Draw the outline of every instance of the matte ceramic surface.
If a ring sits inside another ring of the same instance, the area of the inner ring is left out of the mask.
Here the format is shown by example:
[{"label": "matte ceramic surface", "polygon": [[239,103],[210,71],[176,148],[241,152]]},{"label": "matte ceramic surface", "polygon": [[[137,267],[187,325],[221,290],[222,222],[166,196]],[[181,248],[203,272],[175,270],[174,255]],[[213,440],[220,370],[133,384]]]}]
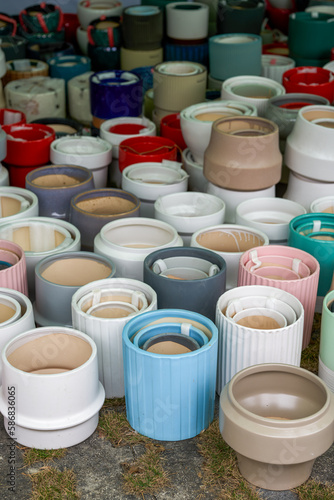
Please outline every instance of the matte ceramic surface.
[{"label": "matte ceramic surface", "polygon": [[85,0],[80,0],[77,7],[77,12],[80,23],[83,28],[86,30],[91,21],[97,20],[100,16],[117,16],[121,15],[122,11],[122,2],[113,0],[93,0],[87,4]]},{"label": "matte ceramic surface", "polygon": [[315,212],[334,213],[334,196],[324,196],[326,197],[319,198],[314,200],[310,205],[310,212],[314,213]]},{"label": "matte ceramic surface", "polygon": [[78,122],[74,120],[67,118],[54,118],[41,118],[38,120],[30,122],[33,123],[40,123],[44,124],[48,126],[54,130],[56,135],[56,139],[69,135],[81,135],[82,131],[82,125]]},{"label": "matte ceramic surface", "polygon": [[29,190],[21,188],[9,186],[2,186],[0,189],[0,204],[1,222],[7,222],[28,217],[39,216],[39,202],[37,196]]},{"label": "matte ceramic surface", "polygon": [[184,166],[185,171],[188,173],[189,177],[188,186],[189,184],[189,190],[191,191],[206,192],[207,186],[208,183],[203,174],[203,165],[196,162],[195,161],[191,152],[189,148],[186,148],[182,153],[182,159]]},{"label": "matte ceramic surface", "polygon": [[334,393],[334,365],[332,357],[333,349],[333,326],[334,322],[333,307],[333,301],[334,293],[332,289],[324,298],[322,309],[322,316],[320,338],[319,363],[319,368],[318,375],[328,386]]},{"label": "matte ceramic surface", "polygon": [[334,191],[334,182],[323,182],[314,180],[300,175],[290,171],[289,175],[289,179],[287,189],[284,194],[284,198],[297,202],[302,205],[308,210],[309,210],[310,205],[315,198],[319,198],[325,196],[331,196]]},{"label": "matte ceramic surface", "polygon": [[16,290],[28,296],[27,267],[27,263],[25,254],[21,246],[11,241],[7,237],[1,236],[0,245],[0,259],[1,263],[0,282],[0,286]]}]

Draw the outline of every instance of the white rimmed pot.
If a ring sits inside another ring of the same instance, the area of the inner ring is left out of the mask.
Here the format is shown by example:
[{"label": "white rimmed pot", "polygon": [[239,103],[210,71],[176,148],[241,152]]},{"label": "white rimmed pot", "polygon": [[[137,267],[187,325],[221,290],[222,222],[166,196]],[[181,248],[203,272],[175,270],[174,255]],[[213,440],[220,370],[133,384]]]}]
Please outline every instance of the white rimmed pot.
[{"label": "white rimmed pot", "polygon": [[292,58],[285,56],[273,54],[266,54],[261,56],[262,76],[273,80],[282,85],[282,77],[284,72],[290,69],[295,67],[295,62]]},{"label": "white rimmed pot", "polygon": [[182,159],[185,171],[187,172],[189,176],[188,185],[188,189],[191,191],[206,192],[208,182],[205,178],[203,172],[203,164],[200,164],[195,161],[191,152],[189,148],[185,148],[182,153]]},{"label": "white rimmed pot", "polygon": [[243,253],[248,250],[259,245],[269,245],[269,239],[267,235],[261,231],[256,229],[252,229],[246,226],[230,224],[221,224],[196,231],[192,236],[191,241],[191,247],[197,247],[206,248],[219,254],[226,261],[226,289],[228,290],[237,286],[239,260]]},{"label": "white rimmed pot", "polygon": [[37,196],[32,192],[26,189],[9,186],[2,186],[0,189],[0,218],[1,222],[7,222],[28,217],[39,216],[39,205]]},{"label": "white rimmed pot", "polygon": [[[216,322],[219,338],[218,357],[217,380],[217,391],[219,395],[224,387],[236,373],[249,366],[265,363],[284,363],[299,366],[301,358],[304,318],[304,310],[300,301],[293,295],[285,291],[269,286],[254,285],[237,287],[226,292],[219,298],[216,307]],[[284,328],[266,330],[248,327],[236,324],[235,315],[241,312],[246,313],[253,307],[277,311],[287,319],[287,324]]]},{"label": "white rimmed pot", "polygon": [[154,204],[154,218],[166,222],[175,228],[183,240],[184,246],[190,246],[192,234],[201,229],[211,226],[224,223],[225,211],[225,203],[219,197],[205,193],[188,192],[186,193],[178,193],[160,196]]},{"label": "white rimmed pot", "polygon": [[85,0],[80,0],[77,6],[77,13],[79,21],[83,29],[87,29],[91,22],[98,19],[102,16],[109,17],[116,16],[120,16],[122,12],[122,2],[113,0],[92,0],[88,2]]},{"label": "white rimmed pot", "polygon": [[160,163],[154,162],[135,163],[125,168],[122,172],[122,189],[126,190],[132,193],[140,199],[140,215],[143,217],[154,217],[154,203],[157,199],[160,196],[187,191],[188,181],[188,175],[182,168],[182,163],[164,160]]},{"label": "white rimmed pot", "polygon": [[151,311],[157,309],[157,297],[155,291],[148,285],[136,280],[117,278],[113,278],[92,282],[82,287],[73,295],[71,305],[73,326],[84,332],[93,339],[97,346],[99,365],[99,378],[105,389],[107,398],[124,397],[124,386],[122,340],[122,332],[125,325],[132,317],[146,311]]},{"label": "white rimmed pot", "polygon": [[261,488],[272,490],[287,490],[304,483],[310,476],[315,458],[324,453],[333,444],[333,421],[334,397],[322,380],[312,373],[304,369],[286,364],[273,364],[269,363],[250,367],[236,374],[220,395],[219,418],[220,430],[224,439],[237,453],[239,470],[248,481]]},{"label": "white rimmed pot", "polygon": [[265,189],[253,191],[238,191],[219,187],[214,184],[210,182],[207,182],[207,193],[212,194],[222,199],[225,203],[226,208],[225,217],[225,223],[236,223],[236,209],[239,204],[247,200],[255,198],[264,198],[268,197],[275,198],[275,185]]},{"label": "white rimmed pot", "polygon": [[282,85],[269,78],[253,76],[238,76],[227,79],[223,82],[221,92],[221,99],[234,100],[241,101],[247,104],[252,104],[256,107],[258,115],[263,117],[265,114],[268,100],[273,97],[285,94],[285,90]]},{"label": "white rimmed pot", "polygon": [[213,102],[199,103],[182,110],[180,114],[180,119],[182,134],[187,145],[191,152],[195,162],[203,165],[204,159],[204,153],[209,143],[213,121],[222,118],[237,116],[257,116],[257,110],[255,106],[251,104],[246,104],[236,101],[223,101],[221,100]]},{"label": "white rimmed pot", "polygon": [[53,164],[78,165],[87,168],[92,171],[94,180],[95,188],[102,188],[107,186],[108,167],[112,159],[112,147],[110,143],[98,137],[82,136],[67,136],[56,140],[51,144],[50,151],[50,159]]},{"label": "white rimmed pot", "polygon": [[113,158],[118,158],[118,145],[124,140],[138,135],[143,136],[156,136],[156,126],[152,121],[145,117],[120,117],[107,120],[101,124],[100,131],[100,137],[109,142],[112,146],[112,154]]},{"label": "white rimmed pot", "polygon": [[21,246],[11,241],[4,236],[0,241],[0,286],[10,289],[16,290],[28,296],[27,266],[27,262],[25,254]]},{"label": "white rimmed pot", "polygon": [[314,180],[300,175],[290,171],[287,189],[283,196],[286,199],[292,200],[297,202],[304,206],[308,210],[312,202],[315,198],[319,198],[325,196],[331,196],[334,191],[334,182],[323,182]]},{"label": "white rimmed pot", "polygon": [[326,196],[313,200],[310,206],[310,212],[314,213],[317,212],[330,213],[334,213],[334,196]]},{"label": "white rimmed pot", "polygon": [[37,326],[50,326],[55,325],[72,327],[71,306],[71,300],[74,293],[81,287],[93,281],[110,278],[116,273],[115,266],[108,258],[89,252],[65,252],[58,255],[48,257],[40,261],[35,268],[35,292],[34,313]]},{"label": "white rimmed pot", "polygon": [[153,219],[141,217],[142,218],[130,218],[114,221],[105,225],[94,239],[94,252],[108,257],[115,263],[117,271],[117,277],[131,278],[143,280],[143,262],[146,256],[153,251],[162,248],[179,246],[183,246],[183,241],[174,228],[167,223]]},{"label": "white rimmed pot", "polygon": [[[123,346],[125,395],[128,421],[135,431],[154,439],[178,441],[196,436],[210,424],[213,418],[214,412],[218,339],[217,330],[213,322],[201,314],[180,309],[159,309],[161,310],[145,313],[137,316],[127,323],[123,330]],[[135,336],[143,328],[156,325],[158,333],[160,323],[168,322],[192,325],[202,331],[208,338],[208,342],[199,349],[183,354],[158,354],[149,352],[135,346],[133,342]]]},{"label": "white rimmed pot", "polygon": [[44,217],[33,217],[6,223],[0,224],[0,237],[21,246],[25,255],[28,283],[29,297],[33,301],[35,286],[34,270],[37,263],[42,259],[50,255],[68,251],[80,251],[81,239],[80,234],[77,228],[68,222],[60,220]]},{"label": "white rimmed pot", "polygon": [[264,232],[268,235],[271,244],[286,244],[289,236],[289,222],[295,217],[306,213],[305,208],[297,203],[292,201],[279,198],[263,198],[261,199],[251,199],[243,202],[237,206],[236,213],[236,223],[258,229]]},{"label": "white rimmed pot", "polygon": [[29,330],[9,342],[2,351],[3,381],[0,402],[0,409],[4,416],[6,432],[10,432],[10,396],[16,395],[19,403],[16,408],[14,434],[18,443],[30,447],[42,449],[57,449],[75,445],[87,439],[95,430],[98,423],[99,411],[104,401],[105,393],[98,379],[97,349],[93,341],[85,334],[77,330],[56,326]]}]

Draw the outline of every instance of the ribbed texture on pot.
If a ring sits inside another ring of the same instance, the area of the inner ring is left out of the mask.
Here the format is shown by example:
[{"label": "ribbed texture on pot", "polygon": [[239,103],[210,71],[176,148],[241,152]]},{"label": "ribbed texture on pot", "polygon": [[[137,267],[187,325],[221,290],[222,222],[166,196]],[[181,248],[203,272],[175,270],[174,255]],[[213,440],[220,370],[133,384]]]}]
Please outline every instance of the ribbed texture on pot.
[{"label": "ribbed texture on pot", "polygon": [[0,249],[14,253],[19,259],[18,262],[10,267],[1,270],[0,275],[0,286],[2,287],[16,290],[28,296],[27,270],[25,254],[21,247],[14,243],[7,240],[0,240]]},{"label": "ribbed texture on pot", "polygon": [[324,363],[319,356],[319,362],[318,375],[326,384],[333,393],[334,393],[334,371],[327,367]]}]

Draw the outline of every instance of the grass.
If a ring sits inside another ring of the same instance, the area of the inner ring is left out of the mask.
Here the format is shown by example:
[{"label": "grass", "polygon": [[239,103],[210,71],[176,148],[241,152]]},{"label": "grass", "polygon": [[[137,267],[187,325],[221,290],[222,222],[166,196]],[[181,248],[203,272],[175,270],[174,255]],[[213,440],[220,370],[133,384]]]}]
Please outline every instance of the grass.
[{"label": "grass", "polygon": [[316,374],[318,373],[318,365],[320,337],[321,313],[316,313],[314,317],[313,327],[312,332],[311,339],[310,343],[308,347],[302,351],[301,362],[301,367],[306,369]]},{"label": "grass", "polygon": [[334,496],[334,485],[328,484],[322,484],[312,479],[310,479],[302,485],[292,490],[297,493],[300,500],[333,500]]},{"label": "grass", "polygon": [[110,440],[114,447],[141,444],[145,444],[151,441],[146,437],[139,434],[131,428],[126,417],[125,413],[113,410],[111,411],[103,411],[100,416],[98,429],[101,437],[103,436]]},{"label": "grass", "polygon": [[123,398],[119,398],[105,399],[105,401],[103,405],[102,410],[107,409],[117,409],[123,411],[125,411],[126,408],[125,403],[125,397],[121,397]]},{"label": "grass", "polygon": [[32,491],[31,500],[79,500],[79,495],[76,489],[76,477],[72,469],[65,469],[61,471],[51,467],[45,466],[35,473],[27,475],[30,477],[32,484]]},{"label": "grass", "polygon": [[30,448],[22,447],[21,449],[23,452],[23,461],[25,466],[29,466],[35,463],[40,462],[45,462],[52,461],[55,459],[59,459],[65,456],[67,449],[46,450],[42,450],[34,448]]}]

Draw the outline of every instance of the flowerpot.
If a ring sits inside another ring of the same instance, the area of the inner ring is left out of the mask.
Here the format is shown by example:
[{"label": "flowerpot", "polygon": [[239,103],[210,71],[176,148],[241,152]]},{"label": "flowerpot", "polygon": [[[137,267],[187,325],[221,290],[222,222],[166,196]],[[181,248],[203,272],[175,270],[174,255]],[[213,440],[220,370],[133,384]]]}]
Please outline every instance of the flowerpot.
[{"label": "flowerpot", "polygon": [[286,364],[273,364],[269,363],[250,367],[238,372],[221,394],[219,409],[220,428],[223,438],[237,453],[239,470],[246,480],[259,487],[272,490],[286,490],[299,486],[309,478],[315,458],[321,455],[331,446],[333,439],[332,431],[333,421],[333,396],[323,382],[314,374],[304,369]]},{"label": "flowerpot", "polygon": [[94,244],[94,252],[107,256],[115,263],[117,271],[117,276],[142,280],[143,278],[143,262],[146,256],[154,250],[169,247],[182,246],[183,243],[181,238],[173,227],[166,223],[152,219],[140,217],[141,218],[130,218],[111,222],[103,226],[99,234],[95,237]]},{"label": "flowerpot", "polygon": [[0,287],[3,287],[16,290],[28,296],[27,270],[27,266],[25,254],[22,248],[17,244],[9,241],[9,238],[1,237],[0,244],[1,244],[0,257],[1,268],[0,279]]},{"label": "flowerpot", "polygon": [[332,196],[326,196],[328,197],[324,197],[316,199],[311,203],[310,208],[310,212],[313,213],[318,212],[329,213],[333,214],[334,212],[334,197]]},{"label": "flowerpot", "polygon": [[11,81],[22,79],[30,79],[31,77],[42,76],[48,76],[49,72],[49,68],[47,63],[36,59],[29,59],[23,58],[21,59],[17,59],[11,60],[6,63],[6,73],[3,77],[3,86],[7,85]]},{"label": "flowerpot", "polygon": [[143,162],[158,162],[160,163],[164,160],[176,161],[178,150],[176,144],[169,139],[155,136],[151,137],[147,136],[143,138],[139,137],[132,137],[121,142],[119,146],[119,168],[121,173],[125,167],[133,164]]},{"label": "flowerpot", "polygon": [[91,171],[83,167],[68,165],[51,165],[43,167],[37,168],[26,175],[26,188],[30,191],[38,198],[39,206],[39,216],[58,218],[57,219],[69,220],[71,198],[84,191],[94,188],[94,183],[93,176]]},{"label": "flowerpot", "polygon": [[86,126],[90,126],[92,121],[92,117],[90,107],[90,84],[89,80],[91,75],[94,73],[90,72],[87,72],[69,80],[67,85],[69,114],[70,114],[71,118]]},{"label": "flowerpot", "polygon": [[58,5],[48,4],[43,3],[33,5],[21,11],[19,15],[20,24],[25,31],[36,33],[48,33],[62,30],[63,23],[63,13]]},{"label": "flowerpot", "polygon": [[[15,249],[19,244],[25,255],[24,259],[26,263],[28,282],[29,296],[32,301],[34,297],[34,270],[37,263],[42,259],[48,256],[67,251],[80,251],[80,234],[77,228],[65,221],[44,217],[30,217],[24,219],[6,223],[7,222],[0,223],[0,238],[8,240],[10,245],[15,244]],[[9,270],[3,271],[0,276],[8,272],[11,268]],[[22,292],[26,294],[25,289]]]},{"label": "flowerpot", "polygon": [[161,8],[157,5],[153,6],[137,5],[136,6],[126,7],[123,12],[122,35],[123,33],[123,45],[125,49],[140,51],[150,51],[158,49],[161,47],[163,39],[163,13]]},{"label": "flowerpot", "polygon": [[[206,317],[196,313],[177,309],[161,309],[157,311],[144,313],[132,319],[126,324],[122,334],[123,338],[124,373],[125,393],[128,421],[135,431],[154,439],[177,441],[194,437],[207,427],[213,419],[214,409],[217,353],[217,330],[214,324]],[[143,327],[154,326],[159,334],[159,323],[165,322],[184,323],[193,325],[207,335],[209,341],[199,349],[183,354],[158,354],[144,350],[135,346],[132,340]],[[169,380],[168,385],[163,381]],[[150,383],[154,379],[154,384]]]},{"label": "flowerpot", "polygon": [[[153,67],[163,61],[163,57],[164,51],[162,47],[152,50],[143,51],[139,50],[126,49],[124,46],[120,48],[121,69],[127,71],[131,71],[139,76],[141,76],[134,70],[138,67]],[[149,86],[143,85],[144,92],[149,89],[153,88],[153,75],[151,74],[150,80],[152,80]]]},{"label": "flowerpot", "polygon": [[191,191],[206,192],[207,186],[207,182],[203,174],[203,165],[196,162],[189,148],[186,148],[182,153],[182,160],[184,168],[187,173],[189,177],[188,182],[188,189]]},{"label": "flowerpot", "polygon": [[78,122],[74,120],[66,118],[55,118],[49,117],[51,118],[41,118],[37,120],[32,121],[31,123],[36,123],[43,124],[48,126],[54,130],[56,135],[56,139],[66,136],[71,135],[81,135],[82,131],[82,125]]},{"label": "flowerpot", "polygon": [[109,17],[112,16],[120,16],[122,12],[122,3],[118,1],[110,0],[93,0],[88,3],[84,0],[80,0],[77,6],[77,14],[81,25],[83,29],[87,29],[88,25],[93,21],[103,16]]},{"label": "flowerpot", "polygon": [[167,323],[160,323],[158,327],[155,324],[142,329],[134,338],[133,342],[134,346],[138,347],[146,351],[153,352],[157,354],[169,355],[184,354],[199,349],[208,343],[208,338],[202,331],[190,325],[165,322]]},{"label": "flowerpot", "polygon": [[316,12],[311,13],[307,12],[294,12],[289,19],[289,38],[288,43],[291,54],[296,54],[297,56],[312,59],[330,59],[330,52],[333,45],[332,42],[334,35],[334,27],[330,20],[333,15]]},{"label": "flowerpot", "polygon": [[71,199],[70,206],[70,222],[81,231],[82,249],[92,251],[94,247],[94,238],[107,223],[123,218],[134,217],[139,215],[140,202],[136,196],[129,192],[117,189],[105,188],[107,189],[95,189],[83,192],[78,194]]},{"label": "flowerpot", "polygon": [[234,0],[222,0],[218,2],[218,15],[217,28],[219,33],[246,33],[259,34],[260,32],[265,12],[265,6],[264,2],[256,0],[244,0],[241,2]]},{"label": "flowerpot", "polygon": [[6,61],[11,61],[15,59],[24,59],[26,56],[26,49],[27,41],[23,37],[19,36],[12,36],[9,35],[5,36],[1,36],[0,46],[5,56]]},{"label": "flowerpot", "polygon": [[232,223],[236,223],[236,209],[239,204],[247,200],[256,198],[275,197],[275,185],[269,187],[265,189],[252,191],[238,191],[219,187],[209,181],[207,184],[207,193],[214,195],[220,198],[224,201],[226,209],[225,214],[225,222]]},{"label": "flowerpot", "polygon": [[324,182],[313,180],[290,171],[289,176],[288,186],[286,191],[284,195],[284,198],[298,202],[302,205],[308,210],[313,200],[317,197],[330,196],[333,192],[334,186],[334,182]]},{"label": "flowerpot", "polygon": [[76,39],[81,53],[86,56],[88,55],[88,45],[89,45],[87,29],[83,28],[82,26],[78,26],[76,32]]},{"label": "flowerpot", "polygon": [[322,309],[319,357],[319,366],[318,375],[326,384],[333,393],[334,391],[334,367],[332,355],[333,353],[333,307],[333,298],[334,294],[332,290],[324,297]]},{"label": "flowerpot", "polygon": [[[313,256],[306,252],[299,249],[281,245],[270,245],[266,247],[263,246],[246,251],[241,257],[239,265],[238,286],[251,285],[260,285],[271,286],[290,293],[300,300],[304,308],[305,314],[303,340],[303,349],[309,344],[311,335],[316,301],[320,267],[318,262]],[[279,273],[262,276],[254,271],[269,266],[282,267],[297,272],[298,278],[294,279],[284,279],[283,275]],[[283,264],[280,263],[283,256],[288,261]]]},{"label": "flowerpot", "polygon": [[263,198],[261,199],[253,199],[247,200],[238,205],[236,211],[236,223],[258,229],[264,232],[269,238],[271,244],[287,244],[289,233],[289,223],[293,218],[306,213],[305,208],[297,203],[292,201],[279,198]]},{"label": "flowerpot", "polygon": [[171,2],[166,5],[166,33],[169,38],[175,40],[201,40],[208,37],[209,6],[208,5],[196,2],[192,2],[190,6],[188,2]]},{"label": "flowerpot", "polygon": [[279,150],[279,134],[277,124],[265,119],[256,117],[233,117],[216,120],[213,125],[210,141],[204,155],[204,168],[203,173],[208,181],[220,187],[237,190],[250,191],[265,189],[277,183],[281,176],[282,156]]},{"label": "flowerpot", "polygon": [[287,93],[296,93],[300,92],[318,95],[328,99],[331,104],[334,100],[334,75],[329,70],[312,66],[302,66],[299,64],[297,68],[293,68],[287,71],[283,74],[282,81],[284,87]]},{"label": "flowerpot", "polygon": [[153,122],[144,117],[119,117],[110,120],[106,120],[100,127],[100,137],[109,142],[112,146],[112,158],[119,158],[119,146],[122,141],[132,137],[143,136],[156,136],[156,128]]},{"label": "flowerpot", "polygon": [[92,171],[94,180],[95,188],[99,189],[105,187],[107,183],[108,167],[111,161],[112,156],[111,145],[106,141],[98,137],[76,136],[68,136],[55,140],[52,144],[50,150],[50,159],[53,164],[78,165],[87,168]]},{"label": "flowerpot", "polygon": [[89,58],[84,56],[74,55],[68,55],[66,56],[60,56],[53,58],[49,59],[48,64],[49,64],[50,76],[53,78],[60,78],[64,79],[66,83],[71,79],[88,71],[90,71],[91,67],[91,62]]},{"label": "flowerpot", "polygon": [[177,193],[160,196],[154,204],[154,218],[166,222],[175,228],[183,240],[184,246],[190,246],[191,239],[193,233],[201,229],[211,226],[224,223],[225,213],[225,204],[219,197],[205,193],[201,193],[190,192],[186,193]]},{"label": "flowerpot", "polygon": [[226,100],[233,100],[242,101],[243,103],[255,105],[259,116],[265,116],[266,109],[268,100],[273,97],[285,94],[285,90],[282,85],[268,78],[257,76],[235,76],[237,77],[229,78],[224,81],[221,90],[221,99]]},{"label": "flowerpot", "polygon": [[41,260],[35,267],[35,298],[34,309],[35,321],[38,326],[50,326],[55,325],[72,327],[71,306],[71,300],[74,293],[81,287],[93,281],[110,278],[114,275],[116,270],[114,264],[108,259],[90,252],[66,252],[59,255],[51,256]]},{"label": "flowerpot", "polygon": [[115,16],[109,17],[102,16],[98,19],[96,19],[90,23],[87,29],[87,33],[89,44],[94,46],[107,47],[121,47],[121,19],[119,16]]},{"label": "flowerpot", "polygon": [[10,186],[2,186],[0,189],[0,222],[9,222],[14,220],[37,216],[39,215],[39,205],[37,196],[32,192],[26,189],[18,188]]},{"label": "flowerpot", "polygon": [[55,326],[30,330],[16,337],[7,344],[2,352],[3,380],[0,408],[4,416],[6,431],[10,431],[11,413],[8,409],[8,397],[14,393],[8,391],[8,387],[14,387],[20,399],[20,405],[16,407],[15,438],[20,445],[41,449],[59,449],[75,445],[87,439],[95,430],[98,424],[99,410],[103,404],[105,395],[104,390],[98,379],[97,351],[94,342],[85,334],[77,330]]},{"label": "flowerpot", "polygon": [[152,287],[157,292],[159,309],[172,308],[178,307],[190,311],[194,311],[203,315],[214,321],[215,317],[215,307],[218,299],[225,290],[225,283],[226,265],[224,259],[218,255],[205,249],[181,247],[154,251],[145,258],[144,265],[144,281]]},{"label": "flowerpot", "polygon": [[0,124],[1,126],[6,125],[22,125],[26,123],[26,118],[24,114],[20,111],[12,109],[6,109],[4,108],[0,110]]},{"label": "flowerpot", "polygon": [[229,290],[237,285],[238,271],[239,260],[243,253],[250,249],[259,245],[269,245],[269,237],[261,231],[243,226],[228,224],[223,224],[205,228],[198,231],[193,234],[191,240],[191,246],[194,247],[206,248],[215,252],[222,257],[223,257],[226,263],[226,289]]},{"label": "flowerpot", "polygon": [[122,172],[122,189],[127,190],[139,198],[140,202],[140,215],[143,217],[149,217],[154,218],[154,206],[155,202],[160,196],[164,196],[171,193],[186,193],[188,182],[188,176],[182,168],[182,164],[165,160],[160,163],[151,162],[145,163],[139,163],[127,166]]},{"label": "flowerpot", "polygon": [[[72,298],[72,316],[73,326],[86,333],[96,343],[99,363],[99,378],[105,389],[107,398],[124,397],[123,353],[122,355],[122,331],[126,323],[133,317],[146,311],[151,311],[157,309],[157,297],[155,291],[149,286],[137,280],[118,278],[111,278],[92,282],[80,288],[74,294]],[[94,302],[96,308],[91,308]]]},{"label": "flowerpot", "polygon": [[290,69],[295,67],[295,62],[293,59],[286,56],[268,55],[262,55],[261,59],[262,71],[262,76],[273,80],[281,84],[282,82],[282,77],[285,72]]},{"label": "flowerpot", "polygon": [[76,47],[77,46],[76,35],[76,31],[80,24],[76,13],[70,13],[66,12],[65,14],[64,12],[64,19],[65,39],[66,41]]},{"label": "flowerpot", "polygon": [[185,149],[187,146],[184,140],[182,133],[180,121],[180,115],[177,113],[173,113],[162,118],[160,125],[160,135],[167,138],[171,139],[181,150]]},{"label": "flowerpot", "polygon": [[[114,70],[119,70],[120,66],[120,56],[121,52],[119,47],[109,46],[103,46],[93,45],[89,43],[88,46],[88,55],[92,62],[92,69],[96,72],[100,72]],[[117,111],[114,113],[110,113],[107,118],[112,118],[119,115]],[[113,102],[112,106],[118,110],[120,109],[124,109],[124,107],[117,107]],[[109,111],[101,105],[99,109],[105,111],[103,112]],[[98,119],[103,121],[105,118],[95,117]],[[96,92],[92,92],[92,96],[94,96]],[[121,112],[121,117],[125,114]],[[112,103],[111,99],[108,100]],[[139,116],[136,113],[135,116]],[[130,95],[129,100],[132,96]]]},{"label": "flowerpot", "polygon": [[216,101],[196,104],[182,110],[180,114],[181,126],[182,133],[185,141],[190,150],[195,162],[203,165],[204,161],[204,153],[209,144],[213,122],[219,119],[230,117],[246,115],[247,116],[256,116],[257,112],[255,106],[251,105],[245,105],[237,101],[220,101]]},{"label": "flowerpot", "polygon": [[197,42],[197,40],[183,40],[175,42],[174,40],[170,39],[170,43],[167,42],[164,47],[165,60],[172,61],[183,61],[196,62],[205,66],[208,66],[209,62],[209,45],[206,38]]},{"label": "flowerpot", "polygon": [[[55,40],[51,40],[46,43],[39,44],[33,41],[27,45],[27,56],[31,58],[38,59],[47,62],[51,59],[57,57],[66,56],[75,54],[75,50],[73,46],[69,43],[63,40],[59,41]],[[64,33],[61,37],[64,38]]]}]

